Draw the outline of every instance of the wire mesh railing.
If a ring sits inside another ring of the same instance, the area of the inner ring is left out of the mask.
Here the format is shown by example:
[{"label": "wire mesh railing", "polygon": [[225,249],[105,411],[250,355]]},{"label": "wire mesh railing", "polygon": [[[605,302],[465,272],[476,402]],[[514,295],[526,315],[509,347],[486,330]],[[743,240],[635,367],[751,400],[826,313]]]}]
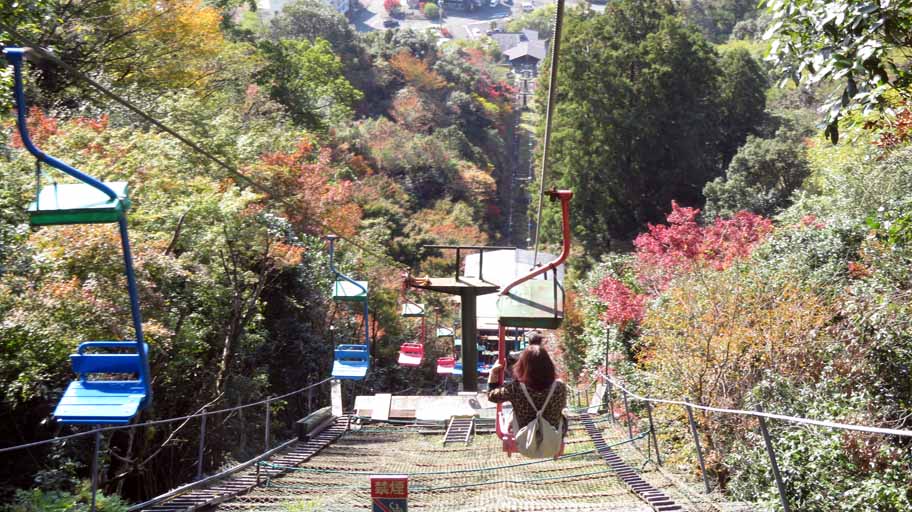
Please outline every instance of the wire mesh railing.
[{"label": "wire mesh railing", "polygon": [[[7,447],[0,448],[0,454],[8,454],[14,452],[47,445],[58,444],[75,439],[94,436],[94,448],[91,466],[91,496],[90,510],[95,511],[95,498],[99,484],[99,457],[102,453],[103,435],[111,432],[184,422],[181,426],[192,420],[200,419],[195,466],[195,479],[174,491],[182,491],[189,487],[220,478],[254,463],[284,447],[294,440],[282,442],[277,446],[273,446],[273,407],[276,403],[306,393],[306,401],[304,407],[307,413],[312,412],[320,403],[319,397],[314,398],[314,391],[332,380],[327,378],[290,392],[233,407],[211,410],[204,408],[193,414],[132,424],[101,427],[78,433]],[[253,458],[207,477],[205,471],[207,436],[207,418],[224,414],[228,415],[258,406],[264,406],[262,423],[263,439],[263,449]],[[104,454],[115,455],[110,446]],[[168,444],[170,437],[162,443],[161,448]]]},{"label": "wire mesh railing", "polygon": [[868,433],[912,438],[912,430],[877,427],[799,417],[767,412],[758,406],[756,410],[732,409],[696,404],[686,400],[676,400],[643,396],[631,390],[621,382],[603,373],[599,373],[598,377],[606,383],[605,392],[609,413],[608,417],[620,423],[614,414],[614,395],[616,389],[620,395],[628,436],[633,438],[633,429],[630,403],[633,401],[645,403],[648,415],[649,427],[656,452],[657,462],[661,465],[657,439],[655,435],[656,430],[652,415],[653,405],[660,404],[681,407],[686,411],[690,436],[692,436],[706,494],[711,493],[711,487],[708,479],[703,451],[700,441],[700,434],[698,425],[694,418],[693,410],[723,414],[758,418],[760,431],[778,493],[782,509],[786,512],[791,510],[768,425],[766,420],[775,420],[797,424]]}]

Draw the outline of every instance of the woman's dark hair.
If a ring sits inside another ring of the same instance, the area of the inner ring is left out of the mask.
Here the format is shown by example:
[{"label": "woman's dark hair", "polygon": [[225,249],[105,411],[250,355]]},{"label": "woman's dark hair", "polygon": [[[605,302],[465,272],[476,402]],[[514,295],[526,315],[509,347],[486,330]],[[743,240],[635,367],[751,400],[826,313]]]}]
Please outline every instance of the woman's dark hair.
[{"label": "woman's dark hair", "polygon": [[531,344],[522,352],[519,359],[513,368],[513,374],[515,380],[524,384],[533,390],[542,391],[548,389],[556,379],[556,372],[554,364],[547,351],[541,345]]},{"label": "woman's dark hair", "polygon": [[532,333],[528,337],[528,345],[542,345],[545,339],[544,335],[537,331]]}]

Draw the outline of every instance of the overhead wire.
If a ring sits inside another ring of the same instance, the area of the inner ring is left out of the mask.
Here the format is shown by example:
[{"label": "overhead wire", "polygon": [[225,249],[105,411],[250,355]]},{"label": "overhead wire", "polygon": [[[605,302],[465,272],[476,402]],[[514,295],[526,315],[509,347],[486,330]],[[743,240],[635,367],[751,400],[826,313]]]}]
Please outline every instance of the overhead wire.
[{"label": "overhead wire", "polygon": [[[199,144],[158,120],[128,100],[124,98],[38,45],[12,27],[0,22],[0,29],[8,33],[14,41],[24,47],[28,47],[40,57],[59,66],[75,77],[87,83],[108,98],[125,107],[145,121],[162,131],[172,136],[194,151],[213,162],[236,180],[243,183],[276,200],[290,208],[297,208],[294,204],[271,188],[242,173],[223,159],[203,147]],[[309,219],[322,229],[344,240],[368,255],[373,256],[403,270],[408,270],[408,266],[385,254],[374,251],[363,244],[344,236],[320,219]]]},{"label": "overhead wire", "polygon": [[538,262],[543,202],[552,126],[553,113],[555,105],[558,76],[559,55],[562,30],[564,7],[564,0],[557,0],[554,27],[552,37],[552,53],[550,65],[549,85],[546,109],[541,166],[535,235],[533,262],[533,266],[537,266]]}]

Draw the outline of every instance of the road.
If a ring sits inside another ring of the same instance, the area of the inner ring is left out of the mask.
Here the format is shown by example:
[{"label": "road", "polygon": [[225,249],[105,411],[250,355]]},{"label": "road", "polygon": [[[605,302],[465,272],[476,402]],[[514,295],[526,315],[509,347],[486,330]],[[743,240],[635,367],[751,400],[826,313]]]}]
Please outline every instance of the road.
[{"label": "road", "polygon": [[[477,11],[471,12],[465,12],[454,10],[446,10],[444,20],[431,21],[424,19],[396,19],[400,24],[399,28],[410,28],[416,30],[423,30],[433,26],[440,27],[446,27],[453,36],[458,39],[475,39],[485,35],[486,31],[496,27],[504,29],[507,22],[522,13],[522,0],[513,0],[513,5],[505,5],[502,0],[494,8],[487,4]],[[383,25],[383,21],[389,17],[383,6],[383,0],[360,0],[366,8],[356,11],[352,18],[352,22],[358,32],[366,32],[378,30],[387,30]],[[537,9],[554,2],[550,0],[527,0]],[[593,5],[593,10],[600,11],[604,10],[604,5]],[[567,7],[574,5],[581,0],[567,0]]]}]

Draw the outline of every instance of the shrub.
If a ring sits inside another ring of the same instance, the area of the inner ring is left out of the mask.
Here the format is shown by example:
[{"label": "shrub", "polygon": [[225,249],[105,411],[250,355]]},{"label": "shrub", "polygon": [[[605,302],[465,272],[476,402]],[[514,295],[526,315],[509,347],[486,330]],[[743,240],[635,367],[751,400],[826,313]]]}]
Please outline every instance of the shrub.
[{"label": "shrub", "polygon": [[427,18],[431,19],[435,19],[439,17],[439,8],[436,4],[428,2],[424,6],[424,13]]}]

